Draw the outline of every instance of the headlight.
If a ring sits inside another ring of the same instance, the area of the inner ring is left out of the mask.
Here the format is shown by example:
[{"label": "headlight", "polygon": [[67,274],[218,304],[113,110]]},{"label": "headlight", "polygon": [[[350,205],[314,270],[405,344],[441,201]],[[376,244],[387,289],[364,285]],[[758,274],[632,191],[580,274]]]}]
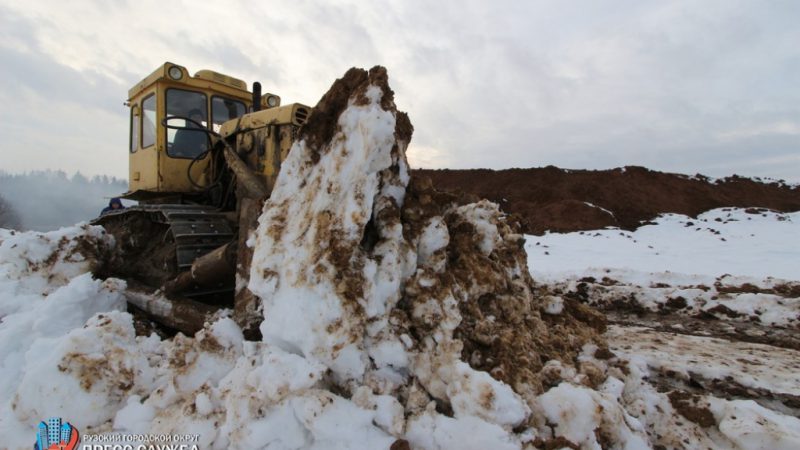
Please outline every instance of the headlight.
[{"label": "headlight", "polygon": [[179,80],[182,78],[183,72],[180,67],[176,66],[173,66],[169,68],[168,73],[169,77],[174,80]]},{"label": "headlight", "polygon": [[280,101],[279,97],[275,96],[269,96],[267,99],[267,103],[268,107],[273,107],[278,106]]}]

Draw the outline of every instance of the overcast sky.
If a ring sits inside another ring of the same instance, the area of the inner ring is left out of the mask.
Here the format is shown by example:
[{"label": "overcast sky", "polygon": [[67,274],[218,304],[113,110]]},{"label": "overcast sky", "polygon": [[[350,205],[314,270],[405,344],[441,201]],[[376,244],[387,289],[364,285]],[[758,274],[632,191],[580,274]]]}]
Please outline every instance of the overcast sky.
[{"label": "overcast sky", "polygon": [[38,1],[0,0],[0,170],[15,172],[46,168],[127,177],[128,111],[123,105],[130,87],[167,60],[187,67],[191,73],[208,68],[262,85],[288,101],[314,105],[330,84],[350,67],[387,66],[399,109],[408,111],[416,130],[408,157],[415,168],[494,168],[556,166],[577,169],[601,169],[638,164],[657,170],[715,176],[736,174],[800,181],[800,0],[576,1],[290,1]]}]

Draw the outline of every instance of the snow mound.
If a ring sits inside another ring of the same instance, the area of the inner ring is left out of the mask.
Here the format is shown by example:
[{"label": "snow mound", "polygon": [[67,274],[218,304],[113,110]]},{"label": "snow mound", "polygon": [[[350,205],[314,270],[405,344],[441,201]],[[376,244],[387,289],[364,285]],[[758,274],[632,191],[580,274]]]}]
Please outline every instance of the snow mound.
[{"label": "snow mound", "polygon": [[[498,443],[522,443],[514,428],[529,429],[530,404],[543,388],[538,376],[543,360],[557,355],[568,362],[584,342],[597,338],[597,332],[574,319],[568,311],[561,319],[563,327],[555,331],[547,327],[539,312],[545,307],[534,297],[521,235],[514,233],[496,205],[485,201],[461,205],[452,198],[436,193],[426,182],[410,183],[405,153],[411,130],[407,117],[396,110],[383,68],[350,72],[336,83],[320,103],[287,159],[250,242],[255,249],[248,288],[262,300],[264,319],[260,328],[265,344],[301,358],[306,363],[326,369],[325,388],[370,405],[388,401],[395,415],[376,421],[380,429],[394,438],[408,438],[413,446],[439,448],[442,444],[419,430],[451,426],[462,429],[480,422],[484,428],[497,430]],[[561,350],[539,358],[554,346]]]},{"label": "snow mound", "polygon": [[[33,232],[24,233],[0,228],[0,281],[4,292],[47,294],[64,285],[77,276],[95,269],[99,261],[114,245],[113,238],[105,233],[102,227],[90,226],[86,224],[81,224],[45,233]],[[6,307],[5,301],[0,307]]]},{"label": "snow mound", "polygon": [[[78,335],[85,334],[84,324],[98,313],[125,309],[125,302],[121,294],[126,284],[119,280],[93,280],[90,272],[113,244],[113,240],[99,227],[80,225],[46,233],[30,232],[22,233],[0,229],[0,374],[0,396],[4,401],[0,409],[0,436],[19,436],[19,429],[27,430],[23,423],[35,423],[53,414],[95,416],[85,408],[106,404],[108,392],[104,389],[96,389],[97,397],[86,402],[74,398],[74,394],[83,392],[78,378],[62,374],[59,369],[69,353],[79,345],[74,341]],[[82,364],[76,369],[84,375],[90,366]],[[105,359],[103,353],[94,352],[93,359]],[[91,339],[82,342],[92,343]]]}]

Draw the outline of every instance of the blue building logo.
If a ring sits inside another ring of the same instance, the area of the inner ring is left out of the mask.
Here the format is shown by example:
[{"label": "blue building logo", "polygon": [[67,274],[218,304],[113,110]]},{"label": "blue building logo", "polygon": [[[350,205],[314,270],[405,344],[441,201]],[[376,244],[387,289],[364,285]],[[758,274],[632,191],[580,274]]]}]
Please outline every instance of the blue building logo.
[{"label": "blue building logo", "polygon": [[39,423],[36,441],[34,445],[34,450],[73,450],[77,448],[79,441],[79,433],[77,429],[69,423],[57,417],[53,417]]}]

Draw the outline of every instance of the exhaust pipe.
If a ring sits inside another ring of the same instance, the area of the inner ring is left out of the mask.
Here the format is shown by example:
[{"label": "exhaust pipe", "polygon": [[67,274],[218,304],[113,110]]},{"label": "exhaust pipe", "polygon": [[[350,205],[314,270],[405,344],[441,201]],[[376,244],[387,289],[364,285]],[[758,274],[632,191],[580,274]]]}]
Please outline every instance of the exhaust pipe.
[{"label": "exhaust pipe", "polygon": [[261,83],[257,81],[253,83],[252,104],[252,108],[253,112],[258,112],[261,108],[261,103],[260,105],[261,97]]}]

